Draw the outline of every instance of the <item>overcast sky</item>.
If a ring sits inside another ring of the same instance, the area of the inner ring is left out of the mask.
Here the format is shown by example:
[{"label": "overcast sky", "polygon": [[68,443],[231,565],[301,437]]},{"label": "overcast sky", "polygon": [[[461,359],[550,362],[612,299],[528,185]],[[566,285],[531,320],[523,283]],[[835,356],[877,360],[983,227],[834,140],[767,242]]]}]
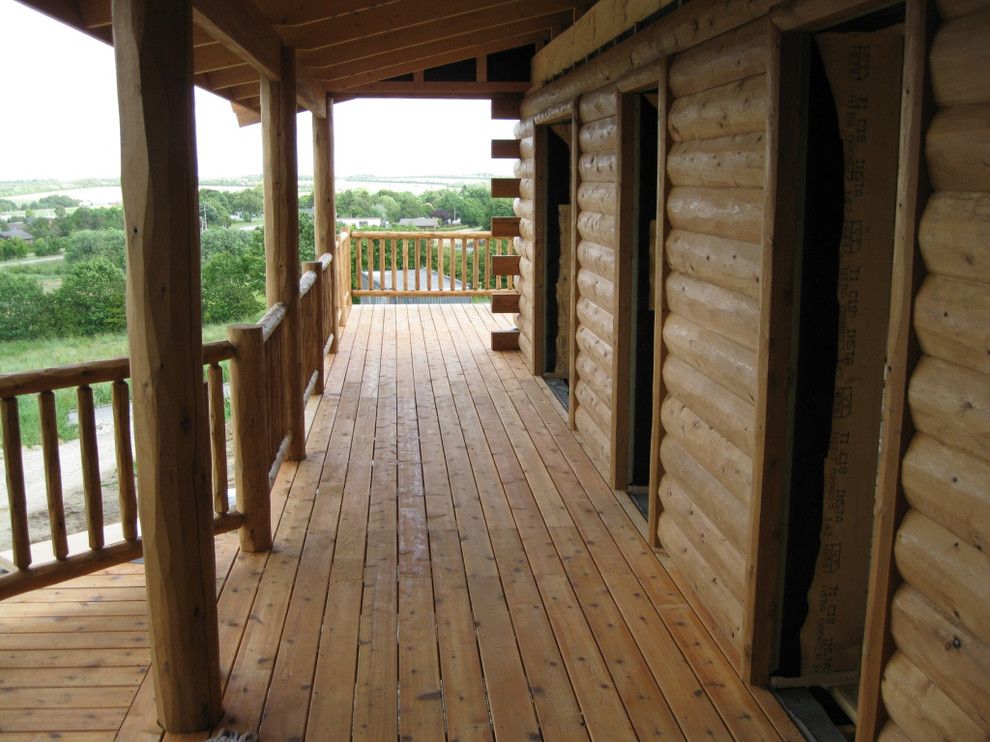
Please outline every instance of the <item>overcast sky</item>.
[{"label": "overcast sky", "polygon": [[[118,115],[112,47],[10,0],[0,0],[0,101],[0,180],[43,178],[78,179],[89,177],[119,177],[120,165]],[[340,103],[335,108],[336,172],[341,176],[359,174],[384,175],[492,173],[511,176],[511,162],[489,159],[491,138],[512,138],[512,122],[491,121],[488,101],[363,100]],[[195,98],[200,178],[261,174],[260,124],[240,129],[227,101],[197,89]],[[312,175],[311,126],[309,113],[298,116],[299,174]]]}]

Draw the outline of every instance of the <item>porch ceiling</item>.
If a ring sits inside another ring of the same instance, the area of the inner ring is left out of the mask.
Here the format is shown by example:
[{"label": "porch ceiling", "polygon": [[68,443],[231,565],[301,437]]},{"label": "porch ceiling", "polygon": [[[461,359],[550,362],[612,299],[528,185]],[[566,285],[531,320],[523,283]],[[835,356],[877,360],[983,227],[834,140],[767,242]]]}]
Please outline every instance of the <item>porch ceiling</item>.
[{"label": "porch ceiling", "polygon": [[[274,549],[269,553],[238,553],[234,533],[217,541],[218,604],[225,727],[259,731],[261,739],[644,739],[800,739],[799,734],[768,692],[744,686],[683,597],[677,579],[643,540],[637,519],[599,475],[548,388],[527,372],[518,353],[495,353],[487,348],[489,330],[509,325],[482,305],[355,306],[329,370],[325,393],[312,401],[306,460],[282,466],[273,495]],[[122,739],[159,739],[148,653],[141,575],[128,566],[0,603],[0,730],[36,731],[103,730]],[[115,684],[113,695],[90,689]]]},{"label": "porch ceiling", "polygon": [[[374,85],[407,74],[416,75],[431,68],[532,44],[541,44],[566,28],[593,3],[588,0],[317,0],[300,0],[290,3],[272,0],[194,0],[194,67],[197,85],[248,109],[257,110],[261,72],[269,68],[264,53],[248,58],[240,41],[259,49],[284,44],[296,49],[301,84],[318,93],[330,93],[339,98],[377,92]],[[112,43],[110,0],[20,0],[26,4],[108,43]],[[489,95],[500,91],[500,85],[490,85],[481,73],[472,82],[445,87],[434,85],[409,86],[409,90],[436,94]]]}]

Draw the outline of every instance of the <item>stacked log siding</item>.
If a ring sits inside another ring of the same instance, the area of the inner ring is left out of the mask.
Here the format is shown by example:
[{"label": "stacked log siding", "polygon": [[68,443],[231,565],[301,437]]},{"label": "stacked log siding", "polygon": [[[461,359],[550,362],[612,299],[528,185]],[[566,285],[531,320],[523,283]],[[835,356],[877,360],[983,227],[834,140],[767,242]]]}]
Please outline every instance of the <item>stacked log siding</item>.
[{"label": "stacked log siding", "polygon": [[730,656],[738,663],[740,655],[749,531],[752,472],[755,440],[757,350],[760,321],[760,282],[768,89],[766,76],[767,46],[766,26],[756,22],[671,58],[668,77],[671,99],[668,132],[671,145],[665,168],[671,186],[665,203],[670,229],[663,251],[666,262],[663,377],[668,395],[661,408],[662,438],[659,451],[663,474],[659,487],[660,511],[657,536],[713,619]]},{"label": "stacked log siding", "polygon": [[922,353],[909,382],[908,406],[915,433],[902,461],[901,480],[908,508],[898,530],[894,547],[895,563],[903,581],[894,596],[889,620],[895,651],[884,670],[881,691],[888,718],[886,733],[904,732],[913,739],[985,740],[990,719],[990,556],[986,551],[990,519],[990,244],[990,80],[985,73],[990,27],[990,8],[987,3],[941,2],[942,20],[934,38],[929,63],[937,110],[928,128],[924,148],[932,191],[922,214],[917,240],[927,273],[914,299],[913,323]]}]

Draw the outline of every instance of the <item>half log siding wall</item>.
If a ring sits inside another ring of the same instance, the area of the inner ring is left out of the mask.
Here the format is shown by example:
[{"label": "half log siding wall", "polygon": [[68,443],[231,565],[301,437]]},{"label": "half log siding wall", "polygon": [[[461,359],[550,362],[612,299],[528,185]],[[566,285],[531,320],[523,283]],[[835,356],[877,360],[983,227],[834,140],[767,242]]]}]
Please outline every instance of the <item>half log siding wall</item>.
[{"label": "half log siding wall", "polygon": [[901,581],[890,606],[889,625],[894,650],[883,671],[881,693],[888,720],[884,737],[983,740],[990,729],[990,556],[986,551],[990,520],[990,261],[987,242],[990,229],[990,84],[985,68],[990,58],[990,3],[941,2],[942,17],[927,58],[936,108],[922,145],[932,192],[923,208],[918,235],[925,276],[914,299],[913,324],[922,354],[908,382],[908,413],[915,432],[902,461],[901,481],[907,509],[894,538],[894,559]]}]

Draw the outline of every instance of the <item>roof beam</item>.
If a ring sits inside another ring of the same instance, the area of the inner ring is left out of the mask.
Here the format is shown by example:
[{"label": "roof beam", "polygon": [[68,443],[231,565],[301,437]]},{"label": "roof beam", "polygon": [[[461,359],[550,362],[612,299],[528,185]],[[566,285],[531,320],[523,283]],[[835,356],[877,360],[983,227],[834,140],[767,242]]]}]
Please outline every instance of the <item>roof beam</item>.
[{"label": "roof beam", "polygon": [[547,15],[562,18],[570,15],[568,4],[571,0],[515,0],[506,5],[463,14],[453,19],[440,19],[412,27],[396,35],[378,35],[354,40],[308,52],[300,52],[300,57],[310,65],[317,66],[325,59],[337,64],[361,59],[386,52],[392,53],[421,44],[446,44],[451,35],[481,34],[511,22],[533,21]]},{"label": "roof beam", "polygon": [[236,2],[232,0],[194,0],[194,22],[225,46],[267,78],[273,80],[279,80],[282,41],[268,22],[251,2]]},{"label": "roof beam", "polygon": [[349,62],[320,65],[316,59],[309,60],[310,68],[316,78],[322,80],[335,80],[357,74],[375,71],[386,67],[390,69],[401,67],[402,71],[382,75],[377,78],[382,80],[395,75],[436,66],[432,63],[420,63],[439,55],[447,56],[454,54],[450,61],[457,61],[476,57],[483,52],[476,51],[486,43],[537,33],[548,35],[549,28],[556,24],[557,17],[552,15],[505,24],[489,29],[483,34],[471,31],[453,33],[445,38],[442,43],[431,42],[419,44],[398,50],[390,49],[369,57]]},{"label": "roof beam", "polygon": [[489,54],[543,41],[548,37],[545,29],[520,35],[513,35],[501,38],[488,39],[486,43],[473,45],[467,50],[447,49],[429,56],[418,59],[391,65],[379,67],[349,75],[321,80],[328,90],[349,92],[350,88],[386,80],[392,77],[455,62],[473,58],[481,54]]},{"label": "roof beam", "polygon": [[[344,18],[322,21],[302,27],[278,27],[285,43],[304,50],[316,40],[320,47],[386,34],[394,39],[398,38],[397,31],[443,19],[450,19],[452,28],[456,29],[459,21],[458,16],[487,8],[509,5],[515,0],[433,0],[429,6],[429,12],[424,12],[425,3],[421,0],[398,0],[390,3],[380,3],[370,8],[349,14]],[[574,3],[566,3],[570,8]]]}]

